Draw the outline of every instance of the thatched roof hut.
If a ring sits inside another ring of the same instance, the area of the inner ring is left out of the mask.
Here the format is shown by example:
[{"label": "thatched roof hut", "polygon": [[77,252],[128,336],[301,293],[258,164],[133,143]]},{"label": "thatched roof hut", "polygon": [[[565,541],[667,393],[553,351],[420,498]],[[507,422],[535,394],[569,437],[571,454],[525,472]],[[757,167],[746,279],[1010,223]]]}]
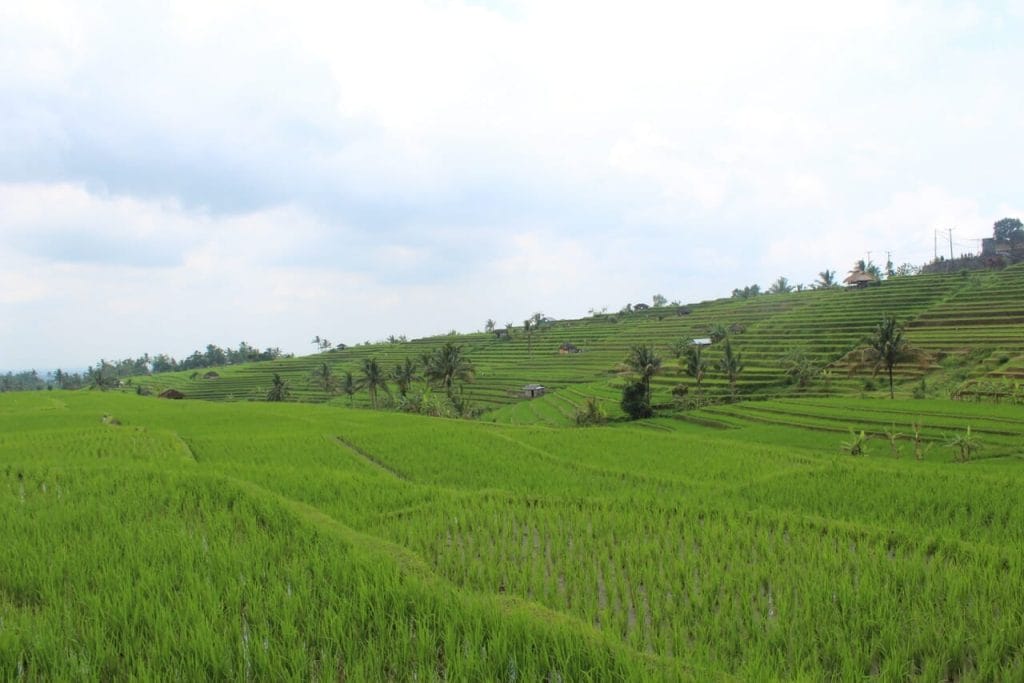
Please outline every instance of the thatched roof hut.
[{"label": "thatched roof hut", "polygon": [[844,279],[844,284],[845,284],[851,287],[865,287],[872,283],[877,282],[877,278],[873,275],[869,273],[861,271],[852,271],[848,277]]}]

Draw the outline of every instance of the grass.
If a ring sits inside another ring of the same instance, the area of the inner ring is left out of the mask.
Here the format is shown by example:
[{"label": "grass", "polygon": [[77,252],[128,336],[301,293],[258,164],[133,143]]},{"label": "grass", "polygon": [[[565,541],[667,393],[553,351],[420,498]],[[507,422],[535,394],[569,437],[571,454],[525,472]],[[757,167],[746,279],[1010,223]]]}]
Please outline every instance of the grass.
[{"label": "grass", "polygon": [[[564,421],[573,400],[520,402],[499,413],[504,422],[446,420],[329,405],[166,401],[117,393],[40,392],[0,397],[0,680],[141,678],[319,680],[592,680],[825,679],[1016,680],[1024,671],[1024,567],[1021,454],[1024,429],[1020,406],[838,398],[785,399],[706,408],[681,420],[669,418],[583,429],[547,427]],[[933,446],[922,459],[890,457],[888,443],[877,439],[868,457],[842,456],[837,448],[851,427],[873,434],[920,420]],[[943,439],[969,425],[983,446],[978,459],[957,464]],[[566,396],[592,396],[599,383]]]}]

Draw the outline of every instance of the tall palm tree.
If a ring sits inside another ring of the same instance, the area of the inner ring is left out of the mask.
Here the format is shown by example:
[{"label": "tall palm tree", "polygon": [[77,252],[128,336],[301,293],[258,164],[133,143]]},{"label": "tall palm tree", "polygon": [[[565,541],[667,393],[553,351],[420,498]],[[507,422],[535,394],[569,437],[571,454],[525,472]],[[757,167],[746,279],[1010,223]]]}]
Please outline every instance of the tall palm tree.
[{"label": "tall palm tree", "polygon": [[335,394],[338,388],[338,378],[333,372],[328,364],[324,362],[311,372],[311,377],[317,386],[329,396]]},{"label": "tall palm tree", "polygon": [[895,318],[884,315],[871,337],[867,341],[868,347],[861,353],[861,361],[872,364],[875,374],[884,367],[888,376],[890,392],[890,399],[894,398],[894,390],[893,369],[899,363],[911,360],[924,358],[928,355],[923,351],[910,345],[903,336],[904,331]]},{"label": "tall palm tree", "polygon": [[781,276],[769,287],[769,293],[774,294],[787,293],[791,292],[793,288],[786,277]]},{"label": "tall palm tree", "polygon": [[524,332],[527,336],[528,340],[528,355],[532,355],[532,339],[533,319],[528,319],[524,321],[523,326]]},{"label": "tall palm tree", "polygon": [[729,382],[731,395],[735,398],[737,380],[744,367],[739,354],[734,352],[730,340],[726,338],[723,348],[723,354],[719,361],[719,368],[726,376]]},{"label": "tall palm tree", "polygon": [[358,391],[358,383],[355,379],[351,371],[345,371],[341,376],[339,387],[342,393],[344,393],[349,397],[350,407],[353,405],[354,394]]},{"label": "tall palm tree", "polygon": [[273,373],[272,386],[266,395],[266,401],[277,402],[283,401],[290,395],[290,390],[287,381],[282,378],[278,373]]},{"label": "tall palm tree", "polygon": [[402,398],[406,397],[409,388],[413,382],[421,379],[417,373],[418,368],[416,362],[407,357],[402,364],[397,364],[391,374],[391,378],[398,386],[399,393]]},{"label": "tall palm tree", "polygon": [[661,371],[661,358],[656,355],[653,347],[645,345],[634,345],[625,361],[626,366],[640,376],[640,381],[644,386],[647,403],[650,404],[651,396],[650,379]]},{"label": "tall palm tree", "polygon": [[698,395],[700,394],[701,388],[701,384],[708,368],[708,363],[702,357],[702,346],[698,344],[687,348],[681,360],[683,366],[684,372],[695,380]]},{"label": "tall palm tree", "polygon": [[424,372],[427,379],[443,388],[450,397],[454,382],[472,382],[475,375],[475,369],[469,359],[463,355],[462,346],[447,342],[442,346],[434,351]]},{"label": "tall palm tree", "polygon": [[489,334],[494,332],[495,327],[496,323],[493,319],[487,319],[486,323],[484,328],[485,332]]},{"label": "tall palm tree", "polygon": [[364,388],[368,391],[373,409],[377,407],[377,391],[382,390],[388,394],[386,374],[375,358],[368,358],[363,361],[361,369],[361,376],[357,383],[358,388],[362,389]]}]

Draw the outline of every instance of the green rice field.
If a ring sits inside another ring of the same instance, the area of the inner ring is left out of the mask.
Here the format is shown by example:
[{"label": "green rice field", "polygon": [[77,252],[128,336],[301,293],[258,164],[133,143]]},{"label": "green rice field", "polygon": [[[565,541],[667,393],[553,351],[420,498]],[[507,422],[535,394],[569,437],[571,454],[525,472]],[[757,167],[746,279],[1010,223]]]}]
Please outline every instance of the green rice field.
[{"label": "green rice field", "polygon": [[[518,403],[536,413],[496,422],[451,420],[309,403],[166,401],[119,392],[56,391],[0,395],[0,680],[451,680],[464,681],[753,680],[1024,681],[1024,407],[947,401],[813,396],[716,405],[681,415],[595,428],[554,427],[571,409],[552,400]],[[956,462],[948,441],[970,426],[981,446],[969,462]],[[866,432],[867,456],[850,456],[839,449],[852,430]],[[921,424],[921,459],[912,452],[911,423]]]}]

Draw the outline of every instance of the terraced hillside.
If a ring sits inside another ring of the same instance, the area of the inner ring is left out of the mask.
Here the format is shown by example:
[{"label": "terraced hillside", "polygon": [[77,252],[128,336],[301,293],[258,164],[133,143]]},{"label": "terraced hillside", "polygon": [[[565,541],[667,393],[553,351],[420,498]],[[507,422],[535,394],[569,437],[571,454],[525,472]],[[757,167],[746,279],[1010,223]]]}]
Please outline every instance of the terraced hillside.
[{"label": "terraced hillside", "polygon": [[[173,373],[135,380],[154,389],[177,388],[189,397],[217,400],[262,400],[276,371],[289,381],[293,400],[322,401],[329,399],[309,378],[319,363],[328,363],[335,372],[357,371],[363,359],[374,357],[386,369],[453,340],[476,365],[476,381],[465,389],[473,404],[495,412],[495,420],[520,421],[540,412],[540,421],[560,421],[559,415],[571,414],[586,396],[598,396],[616,404],[623,378],[622,362],[632,344],[653,344],[664,359],[664,370],[653,381],[654,403],[671,404],[673,386],[693,383],[683,375],[669,349],[674,341],[706,336],[714,324],[731,328],[730,340],[746,364],[737,384],[741,394],[767,397],[794,393],[787,383],[785,357],[799,349],[823,373],[800,393],[863,393],[869,371],[852,363],[848,354],[859,346],[885,313],[907,323],[909,340],[932,354],[924,363],[897,365],[896,376],[905,394],[923,377],[934,379],[933,386],[957,387],[966,394],[996,394],[1024,373],[1024,267],[1018,266],[1003,271],[928,275],[892,279],[865,289],[829,289],[704,302],[677,309],[672,307],[548,323],[528,335],[519,327],[508,340],[481,333],[421,339],[399,344],[373,344],[297,358],[219,369],[220,378],[205,380],[199,374]],[[712,366],[703,386],[709,395],[724,394],[728,382],[715,369],[722,344],[715,344],[704,351]],[[534,408],[521,406],[520,390],[526,383],[542,383],[552,394]],[[559,353],[562,343],[574,344],[580,353]],[[363,393],[355,397],[356,405],[366,405],[369,399]],[[343,396],[330,400],[348,402]]]}]

